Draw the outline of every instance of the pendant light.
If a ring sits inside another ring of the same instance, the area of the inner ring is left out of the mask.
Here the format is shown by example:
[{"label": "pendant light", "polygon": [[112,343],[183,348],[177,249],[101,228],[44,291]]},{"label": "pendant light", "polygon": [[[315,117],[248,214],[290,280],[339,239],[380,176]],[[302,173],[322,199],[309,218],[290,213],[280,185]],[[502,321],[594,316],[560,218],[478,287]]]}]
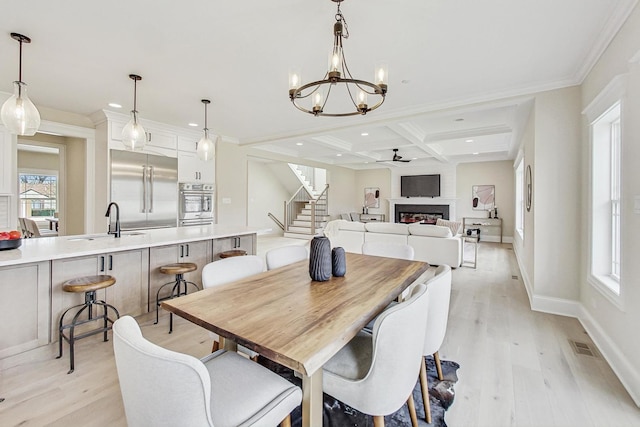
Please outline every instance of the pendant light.
[{"label": "pendant light", "polygon": [[203,131],[204,131],[203,137],[198,141],[197,146],[197,154],[200,159],[206,161],[213,159],[215,147],[214,141],[209,138],[209,130],[207,126],[207,107],[209,103],[210,105],[210,100],[206,99],[202,99],[201,101],[204,105],[205,115],[205,123]]},{"label": "pendant light", "polygon": [[137,151],[142,149],[145,145],[147,141],[146,133],[139,121],[137,107],[137,81],[140,81],[143,77],[133,74],[128,75],[134,82],[134,100],[133,109],[131,112],[132,118],[123,129],[122,134],[122,142],[127,150]]},{"label": "pendant light", "polygon": [[14,93],[3,105],[0,113],[2,121],[6,128],[13,134],[24,136],[33,136],[37,131],[41,122],[39,111],[27,96],[26,84],[22,80],[22,43],[32,43],[29,37],[16,33],[11,33],[11,37],[20,43],[19,55],[19,80],[14,82]]}]

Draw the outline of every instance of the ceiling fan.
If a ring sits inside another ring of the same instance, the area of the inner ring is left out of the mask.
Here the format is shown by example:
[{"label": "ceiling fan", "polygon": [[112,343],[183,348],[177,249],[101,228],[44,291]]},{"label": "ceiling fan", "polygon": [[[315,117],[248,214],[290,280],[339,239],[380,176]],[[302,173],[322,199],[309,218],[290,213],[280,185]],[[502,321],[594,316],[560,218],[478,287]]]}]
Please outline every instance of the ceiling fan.
[{"label": "ceiling fan", "polygon": [[391,160],[377,160],[377,162],[387,162],[391,161],[396,162],[409,162],[412,160],[402,160],[403,157],[397,154],[398,150],[399,149],[395,148],[393,150],[394,154]]}]

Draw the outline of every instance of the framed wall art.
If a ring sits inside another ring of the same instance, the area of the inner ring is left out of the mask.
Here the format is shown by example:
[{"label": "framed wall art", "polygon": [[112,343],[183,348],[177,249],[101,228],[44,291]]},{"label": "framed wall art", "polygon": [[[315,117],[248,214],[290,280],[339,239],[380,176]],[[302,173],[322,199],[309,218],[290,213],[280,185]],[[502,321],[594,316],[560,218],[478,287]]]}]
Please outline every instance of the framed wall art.
[{"label": "framed wall art", "polygon": [[380,203],[379,198],[380,192],[378,187],[369,187],[364,189],[364,206],[368,208],[380,208]]},{"label": "framed wall art", "polygon": [[472,206],[473,210],[480,210],[487,211],[495,209],[495,185],[473,185],[472,188]]}]

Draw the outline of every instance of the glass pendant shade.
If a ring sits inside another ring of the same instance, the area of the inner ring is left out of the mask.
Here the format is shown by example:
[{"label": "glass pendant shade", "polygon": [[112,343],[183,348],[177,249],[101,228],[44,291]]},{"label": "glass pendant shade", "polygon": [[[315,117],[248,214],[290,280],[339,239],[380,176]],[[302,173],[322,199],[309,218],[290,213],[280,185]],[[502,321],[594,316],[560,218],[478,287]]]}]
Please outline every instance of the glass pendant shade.
[{"label": "glass pendant shade", "polygon": [[131,113],[133,118],[124,126],[122,133],[122,142],[127,150],[138,151],[144,147],[147,141],[147,137],[144,129],[137,118],[137,111],[133,110]]},{"label": "glass pendant shade", "polygon": [[27,96],[26,84],[20,81],[14,81],[14,93],[3,105],[0,113],[3,124],[12,134],[23,136],[34,136],[40,126],[41,120],[39,112],[35,106]]},{"label": "glass pendant shade", "polygon": [[215,144],[213,140],[209,136],[208,131],[205,131],[203,137],[198,141],[197,146],[197,155],[201,160],[206,161],[210,160],[213,158],[215,151]]}]

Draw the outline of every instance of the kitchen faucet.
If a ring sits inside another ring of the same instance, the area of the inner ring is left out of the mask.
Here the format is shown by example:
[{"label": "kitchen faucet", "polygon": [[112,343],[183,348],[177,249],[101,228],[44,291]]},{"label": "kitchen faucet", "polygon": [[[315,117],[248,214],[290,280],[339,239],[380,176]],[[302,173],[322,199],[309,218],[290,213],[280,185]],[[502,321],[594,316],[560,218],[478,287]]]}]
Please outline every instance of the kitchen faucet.
[{"label": "kitchen faucet", "polygon": [[115,238],[120,238],[121,236],[121,232],[119,214],[119,207],[117,203],[113,202],[111,202],[108,206],[105,216],[106,217],[110,218],[111,208],[113,206],[115,206],[116,214],[116,220],[115,231],[111,231],[111,221],[109,221],[109,226],[107,235],[108,234],[113,234]]}]

